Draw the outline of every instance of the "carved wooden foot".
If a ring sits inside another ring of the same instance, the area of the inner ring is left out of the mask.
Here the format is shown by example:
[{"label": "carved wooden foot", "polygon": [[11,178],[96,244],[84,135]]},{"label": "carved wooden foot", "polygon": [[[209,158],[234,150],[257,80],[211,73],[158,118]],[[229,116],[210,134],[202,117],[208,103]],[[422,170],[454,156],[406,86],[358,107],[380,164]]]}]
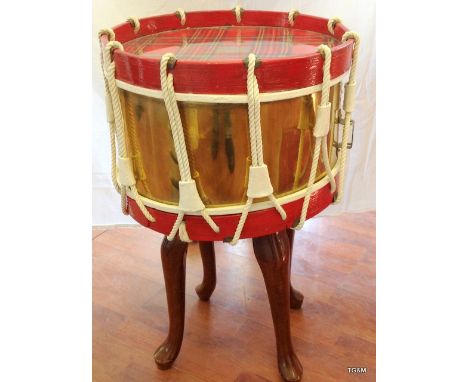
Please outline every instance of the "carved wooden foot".
[{"label": "carved wooden foot", "polygon": [[302,306],[303,301],[304,297],[302,293],[297,290],[292,286],[291,279],[291,274],[292,258],[294,238],[295,234],[295,230],[291,229],[287,229],[287,234],[289,239],[290,247],[290,264],[289,268],[290,282],[290,307],[293,309],[300,309]]},{"label": "carved wooden foot", "polygon": [[216,266],[214,246],[214,242],[199,242],[199,246],[203,265],[203,271],[204,271],[202,283],[195,288],[196,292],[201,300],[205,301],[209,300],[216,286]]},{"label": "carved wooden foot", "polygon": [[173,241],[168,241],[166,236],[161,246],[161,256],[165,282],[169,317],[169,332],[167,338],[155,351],[153,357],[158,367],[163,370],[170,368],[178,355],[182,344],[184,330],[185,302],[185,263],[188,243],[182,242],[177,235]]},{"label": "carved wooden foot", "polygon": [[283,379],[287,381],[300,381],[302,376],[303,369],[293,349],[291,338],[290,329],[289,307],[290,305],[290,244],[286,230],[275,234],[269,235],[262,237],[253,239],[254,252],[263,275],[268,295],[275,330],[277,350],[278,366]]}]

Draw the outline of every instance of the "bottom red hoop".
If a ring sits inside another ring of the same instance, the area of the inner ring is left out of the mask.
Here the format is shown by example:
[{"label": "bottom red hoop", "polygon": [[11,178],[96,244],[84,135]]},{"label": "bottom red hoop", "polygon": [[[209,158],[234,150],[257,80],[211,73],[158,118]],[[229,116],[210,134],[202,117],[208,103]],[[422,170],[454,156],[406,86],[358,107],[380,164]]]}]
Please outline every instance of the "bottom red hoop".
[{"label": "bottom red hoop", "polygon": [[[275,208],[249,212],[240,238],[249,238],[262,236],[293,227],[300,215],[303,203],[303,198],[299,199],[282,205],[287,214],[287,218],[283,221]],[[202,216],[189,215],[185,215],[184,219],[189,237],[195,241],[222,241],[226,239],[230,239],[234,233],[241,214],[232,214],[230,215],[212,215],[213,219],[220,229],[220,233],[215,233],[207,224]],[[176,220],[177,214],[165,212],[149,207],[147,209],[156,221],[152,222],[145,218],[133,199],[127,197],[129,214],[140,224],[165,235],[169,234]],[[333,199],[329,183],[313,193],[312,193],[307,214],[307,219],[311,218],[319,213],[332,203]]]}]

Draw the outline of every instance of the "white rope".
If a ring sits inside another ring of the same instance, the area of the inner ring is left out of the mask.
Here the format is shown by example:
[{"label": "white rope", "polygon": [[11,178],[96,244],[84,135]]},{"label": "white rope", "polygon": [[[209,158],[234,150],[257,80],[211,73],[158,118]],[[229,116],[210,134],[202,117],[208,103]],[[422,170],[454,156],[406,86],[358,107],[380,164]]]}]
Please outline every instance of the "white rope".
[{"label": "white rope", "polygon": [[[206,211],[204,204],[201,200],[191,175],[190,167],[185,140],[184,132],[175,94],[173,83],[173,75],[167,71],[169,62],[175,60],[175,56],[171,53],[165,53],[161,59],[160,64],[160,68],[161,88],[165,105],[168,115],[176,153],[180,173],[179,190],[179,208],[187,208],[181,205],[181,201],[185,201],[189,198],[189,205],[194,207],[184,210],[180,209],[176,220],[168,237],[169,241],[173,240],[178,231],[181,240],[185,241],[189,241],[189,239],[183,219],[186,212],[190,210],[194,212],[200,211],[203,218],[215,232],[219,232],[219,228]],[[192,195],[183,195],[186,189],[182,186],[186,186],[189,184],[193,187],[189,189]]]},{"label": "white rope", "polygon": [[[329,129],[330,117],[329,111],[330,107],[329,99],[330,83],[331,49],[325,45],[320,45],[318,49],[324,58],[323,71],[322,91],[320,105],[317,112],[321,113],[328,108],[328,113],[325,112],[323,117],[317,114],[316,122],[314,129],[315,143],[312,163],[305,195],[299,221],[294,229],[299,230],[302,228],[307,217],[307,213],[316,176],[317,170],[321,147],[324,142],[326,147],[326,141]],[[334,180],[328,160],[328,154],[325,146],[323,157],[328,176],[333,188]]]},{"label": "white rope", "polygon": [[293,26],[295,21],[295,19],[299,13],[299,11],[295,9],[291,9],[289,12],[288,17],[288,21],[291,26]]},{"label": "white rope", "polygon": [[120,195],[121,197],[121,208],[122,212],[124,215],[128,215],[129,214],[128,210],[127,201],[127,195],[126,188],[122,186]]},{"label": "white rope", "polygon": [[[263,162],[263,150],[261,130],[260,111],[260,104],[258,84],[254,71],[255,71],[256,57],[252,52],[248,57],[247,87],[248,105],[249,131],[251,155],[252,163],[249,170],[249,183],[247,191],[248,199],[243,209],[233,237],[229,244],[234,245],[238,242],[254,198],[263,196],[267,196],[284,221],[287,216],[283,208],[278,202],[273,194],[273,189],[268,174],[267,166]],[[252,174],[258,174],[258,179],[252,179]]]},{"label": "white rope", "polygon": [[[318,48],[320,52],[324,58],[324,65],[323,69],[324,75],[324,79],[322,85],[321,106],[326,106],[329,102],[330,83],[331,79],[330,73],[331,57],[331,50],[327,45],[322,45]],[[335,179],[332,173],[331,166],[329,160],[327,142],[327,137],[329,130],[329,125],[330,117],[328,117],[327,124],[328,128],[325,135],[321,138],[322,154],[322,161],[324,164],[328,179],[330,183],[331,189],[331,193],[334,193],[336,190],[336,184]]]},{"label": "white rope", "polygon": [[326,136],[322,138],[322,161],[324,164],[327,175],[327,176],[329,180],[331,191],[332,194],[334,194],[336,190],[336,183],[335,178],[332,173],[331,165],[329,161],[328,148],[327,136]]},{"label": "white rope", "polygon": [[[115,63],[112,59],[111,54],[114,49],[124,50],[122,44],[116,41],[110,41],[106,46],[103,55],[104,74],[108,86],[109,96],[112,107],[110,112],[115,125],[115,134],[117,138],[118,148],[118,153],[120,158],[123,162],[128,164],[126,168],[119,169],[126,172],[120,172],[121,184],[120,190],[121,192],[121,203],[124,214],[128,214],[126,198],[127,191],[131,191],[138,206],[143,214],[149,221],[154,222],[155,220],[144,205],[136,188],[131,165],[131,158],[128,158],[126,146],[124,128],[124,123],[115,76]],[[115,167],[115,155],[112,166]],[[115,168],[112,169],[114,173]],[[126,180],[124,183],[122,179]]]},{"label": "white rope", "polygon": [[140,28],[140,22],[138,18],[134,17],[130,17],[126,20],[132,25],[135,35],[136,34],[139,32]]},{"label": "white rope", "polygon": [[181,241],[186,242],[191,242],[186,229],[186,225],[184,221],[183,220],[180,224],[179,231],[179,237]]},{"label": "white rope", "polygon": [[234,9],[235,14],[237,23],[240,23],[241,21],[241,16],[243,9],[238,5],[236,5],[236,7]]},{"label": "white rope", "polygon": [[334,18],[330,18],[327,23],[327,28],[330,34],[333,35],[334,35],[334,33],[336,25],[337,24],[342,22],[340,18],[336,17],[332,17]]},{"label": "white rope", "polygon": [[186,16],[185,12],[182,8],[178,8],[176,11],[176,14],[180,17],[181,25],[185,25],[186,21]]},{"label": "white rope", "polygon": [[[117,181],[116,158],[115,130],[115,123],[114,114],[110,98],[110,94],[108,82],[106,76],[104,75],[105,94],[106,100],[106,105],[107,119],[109,127],[110,138],[111,154],[111,175],[112,183],[115,189],[118,193],[122,193],[120,187]],[[99,33],[99,39],[102,34],[107,34],[109,42],[115,40],[115,35],[112,29],[106,28],[108,29],[102,29]],[[101,51],[100,57],[101,65],[101,69],[103,73],[105,73],[103,52]]]},{"label": "white rope", "polygon": [[347,156],[347,145],[349,132],[349,128],[351,121],[351,115],[354,108],[354,103],[356,80],[356,69],[358,61],[358,57],[360,41],[359,35],[355,32],[349,31],[342,36],[342,41],[346,41],[349,39],[353,39],[354,43],[351,68],[350,71],[349,81],[345,87],[346,91],[345,96],[345,101],[343,106],[345,111],[343,133],[341,146],[341,150],[339,174],[339,183],[337,195],[334,203],[339,203],[341,200],[343,195],[345,178],[345,172]]},{"label": "white rope", "polygon": [[110,28],[105,28],[100,30],[98,35],[99,37],[100,38],[102,34],[106,34],[108,37],[108,41],[114,41],[115,39],[115,32]]},{"label": "white rope", "polygon": [[[107,117],[109,128],[110,137],[111,153],[111,175],[112,183],[116,191],[119,193],[121,192],[120,187],[117,181],[116,168],[116,157],[115,134],[115,127],[114,114],[112,108],[112,104],[110,100],[110,94],[109,90],[108,83],[106,76],[104,75],[105,95],[106,99],[106,107]],[[98,36],[99,40],[103,34],[106,34],[108,38],[108,41],[115,41],[115,35],[114,31],[110,28],[104,28],[99,31]],[[103,51],[101,50],[100,56],[101,66],[101,71],[105,74]],[[101,42],[99,41],[99,45],[101,46]]]},{"label": "white rope", "polygon": [[184,217],[184,213],[180,211],[179,212],[175,222],[168,236],[167,237],[169,241],[172,241],[178,232],[180,226],[182,222]]}]

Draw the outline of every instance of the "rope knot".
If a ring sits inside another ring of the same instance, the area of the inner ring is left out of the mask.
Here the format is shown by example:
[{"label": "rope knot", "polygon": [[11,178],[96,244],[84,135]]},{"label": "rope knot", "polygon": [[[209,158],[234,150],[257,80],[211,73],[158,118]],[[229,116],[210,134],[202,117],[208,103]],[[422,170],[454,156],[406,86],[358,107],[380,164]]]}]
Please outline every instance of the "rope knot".
[{"label": "rope knot", "polygon": [[127,20],[131,25],[133,29],[135,34],[137,34],[139,32],[140,28],[140,22],[138,18],[134,17],[129,17]]},{"label": "rope knot", "polygon": [[353,39],[356,45],[360,43],[360,39],[359,34],[353,31],[348,31],[347,33],[346,31],[342,37],[342,41],[346,41],[349,39]]},{"label": "rope knot", "polygon": [[233,10],[235,14],[237,23],[239,23],[241,22],[241,18],[242,14],[244,11],[245,10],[238,5],[237,5]]},{"label": "rope knot", "polygon": [[113,51],[117,49],[118,50],[122,51],[124,50],[123,46],[120,42],[113,40],[115,41],[109,41],[106,46],[105,50],[106,54],[104,55],[106,56],[108,61],[109,61],[108,64],[109,66],[112,60],[113,62],[112,57]]},{"label": "rope knot", "polygon": [[294,26],[294,24],[296,17],[301,13],[298,10],[294,9],[293,9],[289,11],[288,16],[288,21],[291,26]]},{"label": "rope knot", "polygon": [[114,41],[115,39],[115,32],[110,28],[104,28],[99,31],[98,35],[99,39],[103,34],[107,35],[108,39],[108,41]]},{"label": "rope knot", "polygon": [[340,18],[336,17],[332,17],[334,18],[330,18],[327,23],[327,28],[330,34],[333,35],[334,35],[336,24],[340,23],[342,22]]},{"label": "rope knot", "polygon": [[175,13],[178,18],[180,19],[181,23],[181,25],[185,25],[186,21],[186,15],[184,10],[180,8],[178,9],[177,9]]}]

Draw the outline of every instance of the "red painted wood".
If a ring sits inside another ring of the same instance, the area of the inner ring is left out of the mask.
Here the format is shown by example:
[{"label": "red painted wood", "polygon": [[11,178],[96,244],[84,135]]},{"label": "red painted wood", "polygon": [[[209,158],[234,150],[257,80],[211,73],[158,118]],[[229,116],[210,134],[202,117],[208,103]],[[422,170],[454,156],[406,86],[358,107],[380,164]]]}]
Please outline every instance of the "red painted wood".
[{"label": "red painted wood", "polygon": [[[278,213],[274,208],[258,211],[249,212],[240,238],[249,238],[258,237],[271,234],[292,227],[300,216],[303,200],[303,198],[295,201],[282,205],[287,214],[287,218],[284,222]],[[233,236],[241,214],[230,215],[212,216],[213,219],[220,228],[220,232],[216,233],[211,229],[201,216],[186,215],[184,219],[189,237],[193,240],[200,241],[220,241]],[[140,224],[168,236],[178,215],[157,210],[152,208],[148,208],[149,212],[157,221],[153,223],[146,219],[133,199],[127,197],[129,214]],[[330,191],[330,185],[328,184],[312,194],[307,215],[308,219],[319,213],[331,204],[333,200],[333,195]]]},{"label": "red painted wood", "polygon": [[[140,20],[142,30],[136,35],[128,22],[114,28],[117,40],[123,43],[137,37],[169,30],[191,27],[202,27],[232,25],[258,26],[259,25],[285,27],[290,28],[287,13],[264,11],[245,11],[242,16],[242,22],[238,25],[232,11],[203,11],[199,12],[187,12],[186,26],[181,26],[180,21],[175,14],[151,17]],[[182,93],[211,94],[246,94],[246,69],[243,63],[239,61],[210,62],[179,60],[173,70],[175,91]],[[255,71],[261,92],[271,92],[298,89],[322,83],[322,69],[323,61],[319,52],[302,57],[265,59]],[[116,77],[120,80],[138,86],[153,89],[160,89],[159,59],[135,55],[124,51],[114,51],[114,58],[116,65]],[[331,78],[335,78],[343,74],[351,67],[352,41],[347,41],[332,48]],[[329,35],[327,28],[327,19],[299,14],[295,21],[294,28],[311,30]],[[340,39],[346,28],[339,23],[336,28],[336,38]],[[107,36],[101,37],[101,44],[107,44]]]}]

